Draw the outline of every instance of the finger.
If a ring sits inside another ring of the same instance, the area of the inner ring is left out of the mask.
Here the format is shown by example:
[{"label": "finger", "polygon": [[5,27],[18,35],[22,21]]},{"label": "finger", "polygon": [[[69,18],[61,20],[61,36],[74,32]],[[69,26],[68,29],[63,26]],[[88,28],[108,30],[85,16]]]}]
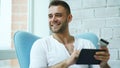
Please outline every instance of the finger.
[{"label": "finger", "polygon": [[110,54],[109,53],[105,51],[100,51],[102,52],[96,52],[95,55],[100,56],[110,56]]},{"label": "finger", "polygon": [[94,55],[95,59],[107,62],[109,60],[109,56],[95,56]]},{"label": "finger", "polygon": [[72,54],[75,55],[79,55],[80,53],[80,51],[78,50],[74,50]]},{"label": "finger", "polygon": [[75,50],[75,52],[78,56],[80,54],[80,50]]},{"label": "finger", "polygon": [[108,61],[110,57],[110,54],[106,52],[97,52],[94,57],[95,57],[95,59],[103,61]]},{"label": "finger", "polygon": [[108,52],[109,52],[107,47],[101,47],[100,50],[104,50]]}]

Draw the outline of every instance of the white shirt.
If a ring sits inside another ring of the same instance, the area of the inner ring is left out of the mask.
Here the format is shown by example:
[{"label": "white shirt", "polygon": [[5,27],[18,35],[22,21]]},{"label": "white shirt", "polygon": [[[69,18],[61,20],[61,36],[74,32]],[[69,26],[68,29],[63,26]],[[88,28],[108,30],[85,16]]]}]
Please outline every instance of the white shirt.
[{"label": "white shirt", "polygon": [[[36,40],[32,47],[30,55],[30,68],[48,68],[48,66],[51,66],[61,62],[62,61],[70,57],[70,55],[64,45],[56,40],[57,39],[54,39],[52,35],[50,36],[42,39],[38,39],[37,42]],[[95,46],[89,41],[84,39],[80,39],[79,37],[79,39],[75,38],[75,42],[73,43],[74,45],[74,49],[77,50],[81,50],[83,48],[91,49],[95,49]],[[88,68],[88,65],[79,65],[73,64],[75,65],[72,65],[68,68]],[[99,68],[99,65],[92,65],[92,68]]]}]

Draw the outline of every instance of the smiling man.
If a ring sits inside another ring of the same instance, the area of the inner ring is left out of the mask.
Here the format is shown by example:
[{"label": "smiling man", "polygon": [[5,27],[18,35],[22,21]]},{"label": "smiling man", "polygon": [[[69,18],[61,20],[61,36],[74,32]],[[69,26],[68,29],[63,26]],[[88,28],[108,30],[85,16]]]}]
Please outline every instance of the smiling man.
[{"label": "smiling man", "polygon": [[[78,38],[80,39],[73,37],[75,36],[71,36],[69,32],[69,23],[71,22],[72,18],[72,16],[69,5],[65,2],[60,0],[53,0],[55,1],[51,1],[49,5],[49,11],[48,15],[49,19],[49,25],[51,32],[52,30],[52,35],[49,36],[38,40],[34,43],[31,50],[30,59],[30,68],[89,68],[89,65],[79,65],[75,64],[78,57],[82,48],[89,49],[95,49],[94,45],[89,41],[84,39]],[[107,48],[100,48],[103,50],[107,50],[104,52],[97,52],[95,56],[94,56],[97,60],[101,60],[102,62],[101,61],[100,65],[91,65],[92,68],[109,68],[109,64],[108,66],[107,62],[109,59],[109,52]]]}]

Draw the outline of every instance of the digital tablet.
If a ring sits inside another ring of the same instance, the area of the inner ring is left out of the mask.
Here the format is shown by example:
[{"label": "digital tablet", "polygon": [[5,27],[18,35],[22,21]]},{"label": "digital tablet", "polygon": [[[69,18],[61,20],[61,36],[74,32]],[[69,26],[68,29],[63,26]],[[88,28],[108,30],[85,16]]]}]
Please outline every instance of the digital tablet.
[{"label": "digital tablet", "polygon": [[100,60],[96,60],[94,57],[95,53],[99,51],[104,51],[106,50],[94,49],[82,49],[78,58],[76,62],[76,64],[89,64],[87,65],[92,64],[100,64],[101,61]]}]

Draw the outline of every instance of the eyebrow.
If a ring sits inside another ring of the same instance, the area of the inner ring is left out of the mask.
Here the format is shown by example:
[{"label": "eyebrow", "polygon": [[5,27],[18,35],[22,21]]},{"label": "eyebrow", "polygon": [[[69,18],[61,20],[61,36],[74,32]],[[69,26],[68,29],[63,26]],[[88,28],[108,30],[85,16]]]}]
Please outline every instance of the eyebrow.
[{"label": "eyebrow", "polygon": [[[62,15],[62,13],[56,13],[53,15]],[[52,13],[48,14],[48,16],[53,14],[50,14]]]}]

